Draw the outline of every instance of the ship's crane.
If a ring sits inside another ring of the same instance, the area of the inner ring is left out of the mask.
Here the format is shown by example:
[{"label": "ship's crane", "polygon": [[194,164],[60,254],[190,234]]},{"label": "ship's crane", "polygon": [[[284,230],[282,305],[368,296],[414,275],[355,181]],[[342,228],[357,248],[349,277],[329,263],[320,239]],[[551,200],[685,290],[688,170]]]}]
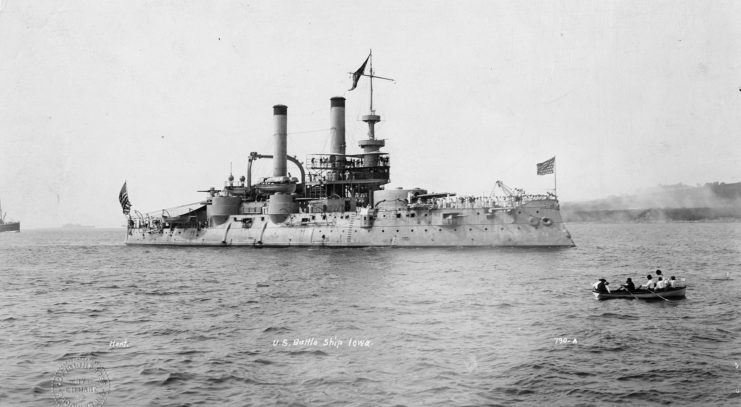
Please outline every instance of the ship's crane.
[{"label": "ship's crane", "polygon": [[[513,189],[509,187],[500,180],[497,180],[495,188],[497,187],[501,189],[505,194],[508,199],[511,199],[516,202],[520,202],[525,194],[525,190],[518,188]],[[494,191],[493,189],[491,195],[494,196],[495,189]]]}]

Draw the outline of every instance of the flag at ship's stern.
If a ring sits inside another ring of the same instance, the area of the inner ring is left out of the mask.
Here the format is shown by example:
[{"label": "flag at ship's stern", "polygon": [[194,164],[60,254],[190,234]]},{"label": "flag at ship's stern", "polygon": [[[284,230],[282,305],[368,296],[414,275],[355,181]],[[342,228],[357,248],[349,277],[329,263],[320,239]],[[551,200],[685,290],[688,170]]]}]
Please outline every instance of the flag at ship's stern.
[{"label": "flag at ship's stern", "polygon": [[129,200],[128,195],[126,181],[125,181],[120,191],[119,196],[119,201],[123,210],[123,214],[127,216],[130,212],[131,204]]},{"label": "flag at ship's stern", "polygon": [[555,160],[555,156],[541,163],[537,163],[537,175],[541,175],[552,174],[554,173]]}]

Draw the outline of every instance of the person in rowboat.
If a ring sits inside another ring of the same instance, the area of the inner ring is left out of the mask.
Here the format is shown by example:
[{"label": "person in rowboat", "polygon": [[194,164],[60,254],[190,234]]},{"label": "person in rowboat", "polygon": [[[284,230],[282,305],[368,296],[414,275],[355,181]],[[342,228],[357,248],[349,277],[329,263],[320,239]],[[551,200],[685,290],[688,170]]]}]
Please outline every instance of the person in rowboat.
[{"label": "person in rowboat", "polygon": [[620,290],[635,291],[635,284],[633,283],[631,278],[627,278],[626,282],[624,284],[623,283],[619,289]]},{"label": "person in rowboat", "polygon": [[610,293],[610,291],[608,287],[609,283],[606,279],[603,278],[593,284],[593,288],[595,292],[602,293]]},{"label": "person in rowboat", "polygon": [[647,275],[647,279],[646,283],[645,283],[638,288],[641,289],[651,290],[655,288],[655,283],[652,279],[652,275],[648,274],[650,275]]},{"label": "person in rowboat", "polygon": [[660,275],[656,284],[656,290],[663,290],[667,288],[667,283]]}]

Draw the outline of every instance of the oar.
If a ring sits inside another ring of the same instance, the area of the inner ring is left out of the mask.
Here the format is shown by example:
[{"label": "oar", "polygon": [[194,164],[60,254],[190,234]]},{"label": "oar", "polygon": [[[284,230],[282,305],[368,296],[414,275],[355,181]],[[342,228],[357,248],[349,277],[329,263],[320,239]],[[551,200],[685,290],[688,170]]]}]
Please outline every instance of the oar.
[{"label": "oar", "polygon": [[666,298],[665,298],[654,291],[650,291],[660,298],[666,301],[672,302],[670,301],[672,300],[670,300]]},{"label": "oar", "polygon": [[633,296],[633,298],[638,300],[640,298],[636,297],[626,286],[625,291],[626,291]]}]

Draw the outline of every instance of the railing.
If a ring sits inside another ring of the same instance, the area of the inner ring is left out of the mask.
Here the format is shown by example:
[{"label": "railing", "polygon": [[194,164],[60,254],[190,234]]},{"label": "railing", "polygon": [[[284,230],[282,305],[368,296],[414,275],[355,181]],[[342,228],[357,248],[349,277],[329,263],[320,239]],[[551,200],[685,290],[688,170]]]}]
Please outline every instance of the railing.
[{"label": "railing", "polygon": [[[323,155],[317,155],[306,158],[306,166],[312,169],[333,170],[339,169],[368,168],[372,168],[364,165],[363,158],[355,157]],[[389,167],[391,163],[388,156],[379,155],[377,160],[377,164],[373,167]]]},{"label": "railing", "polygon": [[413,202],[408,206],[411,208],[439,209],[474,209],[479,208],[484,209],[493,208],[510,209],[515,207],[532,201],[548,199],[555,199],[549,195],[522,195],[524,196],[513,197],[509,196],[505,197],[493,196],[475,196],[449,197],[429,199]]}]

